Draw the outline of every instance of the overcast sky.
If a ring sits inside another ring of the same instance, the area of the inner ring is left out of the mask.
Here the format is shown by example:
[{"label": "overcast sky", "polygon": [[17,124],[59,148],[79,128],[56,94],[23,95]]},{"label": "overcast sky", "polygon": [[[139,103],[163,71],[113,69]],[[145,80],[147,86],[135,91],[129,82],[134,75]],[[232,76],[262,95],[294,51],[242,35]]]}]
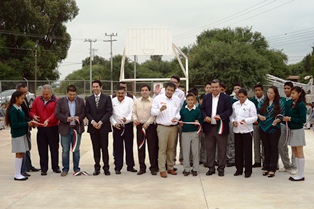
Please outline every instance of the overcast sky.
[{"label": "overcast sky", "polygon": [[[119,35],[113,38],[118,41],[113,42],[113,55],[122,54],[124,49],[126,28],[172,28],[173,42],[180,47],[187,46],[194,43],[197,35],[207,29],[230,27],[252,27],[252,31],[259,31],[269,41],[270,47],[281,50],[289,56],[289,63],[295,63],[301,61],[304,56],[312,51],[311,46],[314,46],[314,0],[241,0],[237,1],[229,0],[125,0],[77,0],[77,5],[80,9],[78,15],[73,21],[66,24],[68,31],[73,39],[67,57],[59,67],[59,71],[62,79],[75,70],[81,69],[81,61],[89,56],[89,43],[83,41],[86,39],[98,39],[92,46],[95,50],[93,54],[110,59],[110,44],[102,41],[109,39],[105,34],[117,33]],[[139,56],[139,60],[149,59],[149,57]],[[174,56],[163,57],[166,59],[174,58]]]}]

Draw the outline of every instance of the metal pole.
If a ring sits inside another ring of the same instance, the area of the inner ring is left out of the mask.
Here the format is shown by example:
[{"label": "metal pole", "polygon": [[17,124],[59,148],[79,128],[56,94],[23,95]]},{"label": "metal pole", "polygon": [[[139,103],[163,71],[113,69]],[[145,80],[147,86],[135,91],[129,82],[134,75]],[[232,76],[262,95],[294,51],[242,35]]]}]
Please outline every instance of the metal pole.
[{"label": "metal pole", "polygon": [[134,83],[134,90],[133,93],[135,97],[136,95],[136,63],[137,57],[138,56],[134,55],[134,80],[135,78]]},{"label": "metal pole", "polygon": [[111,90],[111,95],[113,95],[113,61],[112,46],[112,42],[114,41],[118,41],[116,40],[111,39],[113,38],[111,37],[119,35],[116,32],[115,34],[113,33],[109,34],[105,33],[105,36],[110,36],[110,40],[104,40],[104,42],[110,42],[110,53],[111,57],[110,60],[111,64],[110,71],[110,78],[111,88],[110,86]]},{"label": "metal pole", "polygon": [[23,78],[27,83],[27,88],[29,89],[28,85],[28,81],[24,76]]},{"label": "metal pole", "polygon": [[[96,42],[97,40],[98,39],[91,40],[93,39],[85,39],[84,43],[85,42],[90,42],[90,86],[92,85],[92,42]],[[92,88],[90,87],[90,95],[92,92]]]},{"label": "metal pole", "polygon": [[35,89],[34,92],[36,96],[37,88],[37,49],[35,49],[35,82],[34,86],[35,84],[34,89]]},{"label": "metal pole", "polygon": [[82,79],[84,82],[84,99],[85,97],[86,87],[85,83],[85,79],[83,77]]}]

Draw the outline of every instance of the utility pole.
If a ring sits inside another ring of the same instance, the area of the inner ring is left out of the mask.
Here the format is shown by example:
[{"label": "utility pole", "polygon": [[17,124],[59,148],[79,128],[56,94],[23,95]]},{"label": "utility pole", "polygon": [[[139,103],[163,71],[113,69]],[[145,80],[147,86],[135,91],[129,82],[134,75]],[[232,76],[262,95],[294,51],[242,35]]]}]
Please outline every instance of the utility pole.
[{"label": "utility pole", "polygon": [[110,40],[104,40],[104,42],[110,42],[110,50],[111,60],[110,58],[111,66],[111,70],[110,68],[111,72],[110,76],[111,86],[111,95],[113,95],[113,74],[112,76],[113,72],[113,63],[112,48],[112,42],[114,41],[118,41],[116,40],[111,39],[113,38],[111,37],[119,35],[116,32],[115,34],[113,33],[109,34],[105,33],[105,36],[110,36]]},{"label": "utility pole", "polygon": [[35,83],[34,86],[35,84],[34,88],[35,96],[38,94],[36,94],[37,90],[37,44],[36,46],[35,53],[34,57],[35,55]]},{"label": "utility pole", "polygon": [[92,42],[96,42],[98,40],[96,39],[91,40],[93,39],[85,39],[84,43],[85,42],[90,42],[90,95],[92,92],[92,86],[91,88],[92,84]]}]

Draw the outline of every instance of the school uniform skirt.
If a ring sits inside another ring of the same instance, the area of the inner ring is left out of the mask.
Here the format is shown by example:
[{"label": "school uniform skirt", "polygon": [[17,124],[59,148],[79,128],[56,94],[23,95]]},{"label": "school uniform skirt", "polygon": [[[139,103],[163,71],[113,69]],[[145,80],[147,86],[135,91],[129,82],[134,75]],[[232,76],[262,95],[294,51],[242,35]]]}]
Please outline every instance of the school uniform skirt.
[{"label": "school uniform skirt", "polygon": [[25,135],[18,137],[12,138],[11,142],[12,146],[12,153],[26,153],[24,152],[29,151],[28,143],[27,140],[28,140],[26,134]]},{"label": "school uniform skirt", "polygon": [[299,129],[291,129],[289,134],[288,141],[288,145],[293,146],[291,147],[296,146],[304,146],[306,145],[305,138],[305,133],[303,128]]}]

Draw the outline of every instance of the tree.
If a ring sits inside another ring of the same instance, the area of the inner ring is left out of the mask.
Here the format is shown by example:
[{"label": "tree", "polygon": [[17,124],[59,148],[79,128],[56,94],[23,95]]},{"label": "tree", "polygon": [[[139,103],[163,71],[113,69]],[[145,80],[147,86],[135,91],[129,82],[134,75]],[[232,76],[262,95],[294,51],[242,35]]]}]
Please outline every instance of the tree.
[{"label": "tree", "polygon": [[23,76],[30,80],[35,78],[34,68],[35,62],[35,56],[37,56],[37,79],[43,79],[48,78],[51,80],[55,80],[59,77],[59,73],[57,69],[58,63],[65,59],[71,42],[70,36],[67,32],[64,23],[74,19],[77,15],[79,10],[74,0],[54,0],[46,1],[32,0],[16,1],[6,0],[1,3],[0,12],[0,47],[3,49],[0,54],[0,60],[1,66],[0,71],[12,68],[16,72],[8,77],[1,77],[5,79],[21,79]]}]

